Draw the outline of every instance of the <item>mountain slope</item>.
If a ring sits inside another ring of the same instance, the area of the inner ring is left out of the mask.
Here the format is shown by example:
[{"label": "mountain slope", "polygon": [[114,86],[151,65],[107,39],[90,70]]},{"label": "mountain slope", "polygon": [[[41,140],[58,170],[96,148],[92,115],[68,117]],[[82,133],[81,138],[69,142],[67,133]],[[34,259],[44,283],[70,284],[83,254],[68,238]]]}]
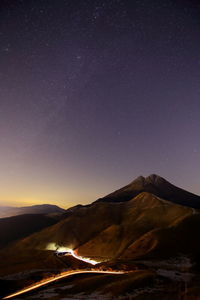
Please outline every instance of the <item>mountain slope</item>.
[{"label": "mountain slope", "polygon": [[163,178],[157,175],[153,174],[145,178],[142,175],[128,185],[104,197],[97,200],[97,202],[121,202],[128,201],[136,196],[142,192],[148,192],[153,194],[163,199],[182,205],[195,208],[200,209],[200,196],[198,196],[182,189],[175,186],[167,181]]},{"label": "mountain slope", "polygon": [[190,215],[176,223],[171,226],[164,228],[158,228],[151,231],[145,234],[127,248],[123,253],[122,258],[129,259],[136,259],[145,257],[145,259],[150,258],[165,258],[171,256],[181,255],[185,254],[195,256],[200,254],[200,241],[198,237],[199,233],[200,223],[200,214]]},{"label": "mountain slope", "polygon": [[146,233],[159,228],[166,228],[180,222],[182,220],[188,216],[192,215],[192,209],[183,206],[177,205],[159,198],[149,193],[143,192],[131,200],[121,204],[121,209],[122,215],[120,224],[113,224],[105,230],[101,232],[92,239],[91,239],[86,243],[77,248],[79,253],[84,256],[96,254],[98,256],[102,257],[110,255],[109,258],[118,257],[122,255],[133,241],[136,241]]}]

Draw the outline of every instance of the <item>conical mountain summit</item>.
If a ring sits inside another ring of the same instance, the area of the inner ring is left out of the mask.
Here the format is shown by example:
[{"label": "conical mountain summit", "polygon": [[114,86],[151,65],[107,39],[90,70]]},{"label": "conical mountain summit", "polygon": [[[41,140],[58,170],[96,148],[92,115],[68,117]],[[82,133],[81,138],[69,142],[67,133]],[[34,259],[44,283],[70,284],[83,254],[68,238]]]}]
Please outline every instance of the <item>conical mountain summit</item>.
[{"label": "conical mountain summit", "polygon": [[175,186],[160,176],[155,174],[151,174],[150,176],[146,177],[140,176],[133,181],[129,184],[118,190],[104,197],[97,200],[99,202],[122,202],[130,200],[138,195],[143,192],[147,192],[153,194],[158,197],[171,202],[182,205],[199,209],[200,207],[200,197],[194,194]]}]

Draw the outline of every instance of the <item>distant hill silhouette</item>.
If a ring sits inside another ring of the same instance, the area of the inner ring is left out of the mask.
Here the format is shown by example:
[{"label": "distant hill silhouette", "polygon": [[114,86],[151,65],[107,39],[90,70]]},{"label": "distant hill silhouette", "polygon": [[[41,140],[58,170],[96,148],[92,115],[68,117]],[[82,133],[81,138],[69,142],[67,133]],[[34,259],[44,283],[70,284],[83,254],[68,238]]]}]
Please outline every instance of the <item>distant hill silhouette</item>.
[{"label": "distant hill silhouette", "polygon": [[0,206],[0,218],[8,217],[13,216],[25,214],[45,214],[64,213],[65,211],[65,210],[55,205],[45,204],[41,204],[43,205],[37,205],[21,207],[14,207],[4,206]]}]

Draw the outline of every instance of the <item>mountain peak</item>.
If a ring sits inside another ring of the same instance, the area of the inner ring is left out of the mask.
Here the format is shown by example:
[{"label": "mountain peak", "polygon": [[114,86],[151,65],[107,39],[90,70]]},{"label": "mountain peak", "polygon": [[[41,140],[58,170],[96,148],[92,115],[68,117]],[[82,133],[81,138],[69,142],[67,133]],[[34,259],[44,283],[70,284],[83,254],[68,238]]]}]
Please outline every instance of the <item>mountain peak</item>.
[{"label": "mountain peak", "polygon": [[152,174],[151,174],[147,177],[145,178],[157,179],[158,178],[162,178],[160,176],[154,173]]},{"label": "mountain peak", "polygon": [[136,183],[144,183],[145,181],[145,177],[141,175],[139,176],[131,182],[131,184]]},{"label": "mountain peak", "polygon": [[130,186],[133,186],[137,188],[137,187],[141,187],[140,188],[150,184],[152,185],[156,185],[157,186],[164,183],[168,182],[163,178],[156,174],[152,174],[146,177],[142,176],[140,176],[138,177],[130,183]]},{"label": "mountain peak", "polygon": [[163,178],[156,174],[152,174],[146,177],[142,176],[137,177],[134,181],[118,190],[117,190],[110,194],[104,197],[97,200],[102,202],[121,202],[128,201],[132,199],[138,195],[143,192],[147,192],[165,200],[173,202],[178,204],[195,208],[200,208],[200,197],[175,186]]},{"label": "mountain peak", "polygon": [[157,184],[155,185],[160,184],[166,182],[166,180],[160,176],[156,174],[153,174],[149,175],[149,176],[145,178],[145,182],[148,183]]}]

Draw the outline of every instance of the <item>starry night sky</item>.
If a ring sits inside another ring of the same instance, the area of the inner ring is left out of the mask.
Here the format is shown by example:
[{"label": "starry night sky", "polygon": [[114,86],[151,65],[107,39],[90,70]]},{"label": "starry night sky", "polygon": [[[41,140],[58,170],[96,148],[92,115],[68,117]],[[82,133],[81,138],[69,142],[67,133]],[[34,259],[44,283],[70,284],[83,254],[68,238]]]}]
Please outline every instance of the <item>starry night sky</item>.
[{"label": "starry night sky", "polygon": [[170,181],[195,193],[200,194],[199,180],[200,176],[200,8],[199,1],[153,0],[27,0],[1,0],[0,5],[0,189],[0,200],[2,204],[15,205],[46,203],[53,203],[66,207],[80,203],[88,203],[128,183],[138,176],[156,173]]}]

